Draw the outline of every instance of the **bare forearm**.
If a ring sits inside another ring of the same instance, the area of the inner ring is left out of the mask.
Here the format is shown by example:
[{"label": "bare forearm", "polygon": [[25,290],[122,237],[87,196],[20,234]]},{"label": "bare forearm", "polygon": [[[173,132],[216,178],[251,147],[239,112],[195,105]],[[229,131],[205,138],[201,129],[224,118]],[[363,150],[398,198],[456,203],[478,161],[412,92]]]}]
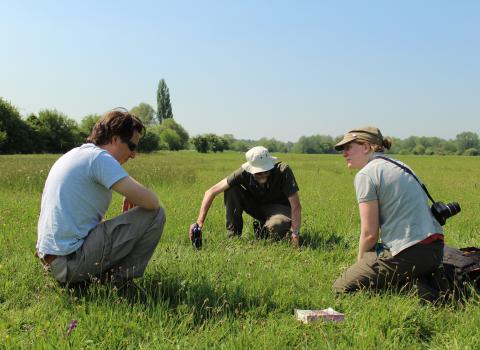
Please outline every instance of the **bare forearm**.
[{"label": "bare forearm", "polygon": [[359,241],[358,260],[362,259],[365,252],[369,251],[374,247],[377,242],[379,238],[379,212],[378,201],[373,201],[363,202],[359,204],[360,217],[361,221],[361,231]]},{"label": "bare forearm", "polygon": [[206,218],[207,214],[212,203],[215,197],[229,188],[226,177],[205,192],[196,222],[202,227]]},{"label": "bare forearm", "polygon": [[142,195],[138,200],[137,198],[137,203],[133,202],[136,204],[140,207],[144,208],[145,209],[153,210],[158,209],[160,205],[157,197],[155,193],[154,193],[150,190],[146,189]]},{"label": "bare forearm", "polygon": [[155,193],[142,185],[134,179],[129,176],[124,178],[113,185],[112,189],[127,198],[129,202],[130,202],[139,207],[150,210],[159,209],[159,201]]},{"label": "bare forearm", "polygon": [[196,222],[201,226],[203,226],[205,220],[210,207],[215,197],[211,192],[207,191],[204,196],[199,212]]},{"label": "bare forearm", "polygon": [[365,233],[362,233],[359,240],[359,248],[358,253],[357,260],[359,260],[363,258],[364,253],[374,248],[375,244],[376,244],[378,239],[378,235]]},{"label": "bare forearm", "polygon": [[299,231],[301,226],[301,206],[300,205],[292,207],[291,212],[291,229],[294,231]]}]

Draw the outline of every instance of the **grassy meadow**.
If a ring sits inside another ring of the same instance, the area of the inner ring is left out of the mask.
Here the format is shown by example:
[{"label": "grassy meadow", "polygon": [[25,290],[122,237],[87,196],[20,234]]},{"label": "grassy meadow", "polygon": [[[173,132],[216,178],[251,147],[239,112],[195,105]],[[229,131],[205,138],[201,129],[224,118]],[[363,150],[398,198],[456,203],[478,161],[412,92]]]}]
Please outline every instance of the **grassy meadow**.
[{"label": "grassy meadow", "polygon": [[[59,155],[0,156],[0,348],[67,349],[111,349],[238,348],[281,349],[285,348],[342,349],[480,349],[478,333],[480,321],[479,298],[475,297],[465,302],[442,306],[424,305],[413,293],[376,295],[365,291],[351,296],[335,297],[330,288],[339,273],[356,260],[359,221],[353,186],[354,171],[348,170],[342,157],[338,155],[277,154],[292,166],[298,182],[303,209],[302,246],[299,250],[292,249],[286,242],[259,241],[253,238],[252,220],[246,216],[243,238],[227,239],[224,224],[223,198],[217,198],[209,213],[204,230],[204,249],[194,252],[187,236],[188,227],[195,220],[204,191],[239,166],[245,160],[242,153],[200,154],[193,152],[162,152],[149,155],[141,155],[125,164],[129,173],[157,193],[167,212],[167,223],[159,245],[143,279],[137,280],[135,292],[127,296],[103,285],[94,284],[81,293],[62,288],[44,272],[34,255],[37,222],[43,185],[49,170]],[[430,157],[400,156],[427,184],[435,200],[460,202],[463,212],[447,221],[446,242],[454,246],[480,246],[480,157]],[[347,319],[340,323],[317,323],[305,325],[294,319],[293,309],[322,309],[329,307],[344,313]],[[119,214],[121,198],[115,195],[107,218]],[[67,336],[67,327],[73,319],[78,321],[78,327]]]}]

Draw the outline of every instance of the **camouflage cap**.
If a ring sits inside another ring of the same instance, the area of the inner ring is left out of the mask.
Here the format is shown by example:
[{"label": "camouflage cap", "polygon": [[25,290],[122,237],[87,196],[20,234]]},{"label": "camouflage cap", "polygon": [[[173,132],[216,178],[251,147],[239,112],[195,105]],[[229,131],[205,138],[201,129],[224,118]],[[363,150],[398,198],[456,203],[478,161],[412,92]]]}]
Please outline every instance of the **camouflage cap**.
[{"label": "camouflage cap", "polygon": [[378,128],[369,126],[365,126],[348,131],[344,136],[342,140],[335,145],[335,150],[339,151],[343,150],[345,144],[356,141],[356,140],[369,142],[370,144],[374,144],[378,145],[383,146],[383,136]]}]

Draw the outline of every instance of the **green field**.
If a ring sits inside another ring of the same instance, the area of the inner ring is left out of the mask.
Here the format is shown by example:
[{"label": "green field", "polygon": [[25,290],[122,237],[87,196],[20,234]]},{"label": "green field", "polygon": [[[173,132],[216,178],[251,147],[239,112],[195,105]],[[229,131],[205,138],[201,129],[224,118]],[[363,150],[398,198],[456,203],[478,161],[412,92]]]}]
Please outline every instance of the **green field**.
[{"label": "green field", "polygon": [[[97,283],[82,293],[61,289],[43,270],[34,256],[37,220],[44,181],[57,155],[0,156],[0,348],[90,348],[94,349],[153,348],[297,348],[414,349],[421,348],[444,349],[480,349],[478,330],[480,322],[479,298],[475,297],[466,302],[437,307],[423,304],[414,294],[382,294],[360,293],[353,296],[335,297],[331,291],[333,280],[356,258],[359,221],[353,186],[354,171],[349,171],[340,155],[306,155],[280,154],[276,156],[292,165],[298,182],[303,209],[302,248],[294,251],[286,242],[257,241],[253,237],[251,218],[247,218],[242,239],[227,239],[224,227],[223,198],[217,198],[209,213],[204,231],[204,250],[193,251],[187,236],[188,226],[195,220],[204,191],[245,161],[241,153],[209,154],[204,155],[191,152],[167,152],[140,156],[125,165],[129,173],[157,193],[167,211],[167,223],[159,245],[143,279],[137,281],[136,291],[127,296]],[[401,160],[413,167],[437,200],[461,202],[462,212],[447,222],[446,242],[455,246],[480,246],[480,157],[427,157],[401,156]],[[345,323],[328,323],[302,324],[293,317],[293,308],[314,309],[332,307],[346,315]],[[108,218],[119,214],[121,197],[114,196]],[[75,318],[79,324],[70,336],[66,335],[67,326]]]}]

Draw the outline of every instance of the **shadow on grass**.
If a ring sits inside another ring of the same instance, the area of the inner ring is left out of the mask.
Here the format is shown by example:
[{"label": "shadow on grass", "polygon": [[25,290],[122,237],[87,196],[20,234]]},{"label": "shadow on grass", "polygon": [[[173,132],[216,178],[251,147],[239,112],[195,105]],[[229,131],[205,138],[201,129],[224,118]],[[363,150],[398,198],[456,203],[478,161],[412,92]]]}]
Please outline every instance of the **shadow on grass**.
[{"label": "shadow on grass", "polygon": [[256,315],[265,316],[273,310],[277,309],[277,305],[272,300],[273,291],[263,290],[261,295],[248,292],[240,287],[230,289],[220,286],[215,287],[201,279],[193,280],[157,272],[152,275],[147,275],[142,279],[138,279],[130,285],[118,290],[113,286],[96,282],[86,283],[73,286],[69,286],[70,294],[76,298],[91,301],[114,304],[117,299],[122,298],[132,305],[137,305],[152,309],[158,305],[162,305],[168,309],[179,314],[190,314],[192,323],[197,326],[203,324],[205,320],[227,316],[238,317],[245,317],[247,313],[255,312]]},{"label": "shadow on grass", "polygon": [[192,310],[198,320],[202,320],[229,314],[236,316],[241,316],[253,310],[257,313],[266,315],[272,310],[276,309],[276,305],[271,298],[273,291],[264,291],[260,294],[249,293],[244,288],[239,286],[228,288],[222,285],[215,286],[208,282],[199,278],[195,280],[185,279],[181,279],[175,276],[157,273],[147,277],[143,282],[143,286],[146,292],[147,299],[141,301],[150,305],[155,305],[159,303],[163,303],[167,304],[169,308],[176,308],[185,305]]},{"label": "shadow on grass", "polygon": [[399,283],[388,283],[384,286],[379,288],[364,286],[353,292],[335,294],[338,302],[360,292],[364,297],[371,298],[377,298],[404,297],[409,300],[416,299],[422,305],[437,308],[447,308],[453,310],[461,310],[469,303],[479,304],[480,298],[480,292],[470,283],[466,283],[461,291],[452,286],[448,286],[444,275],[435,273],[430,275],[425,275]]},{"label": "shadow on grass", "polygon": [[333,249],[340,248],[349,249],[350,245],[348,241],[343,237],[334,232],[325,232],[305,231],[307,232],[302,232],[301,237],[302,240],[301,245],[308,248],[329,251]]}]

